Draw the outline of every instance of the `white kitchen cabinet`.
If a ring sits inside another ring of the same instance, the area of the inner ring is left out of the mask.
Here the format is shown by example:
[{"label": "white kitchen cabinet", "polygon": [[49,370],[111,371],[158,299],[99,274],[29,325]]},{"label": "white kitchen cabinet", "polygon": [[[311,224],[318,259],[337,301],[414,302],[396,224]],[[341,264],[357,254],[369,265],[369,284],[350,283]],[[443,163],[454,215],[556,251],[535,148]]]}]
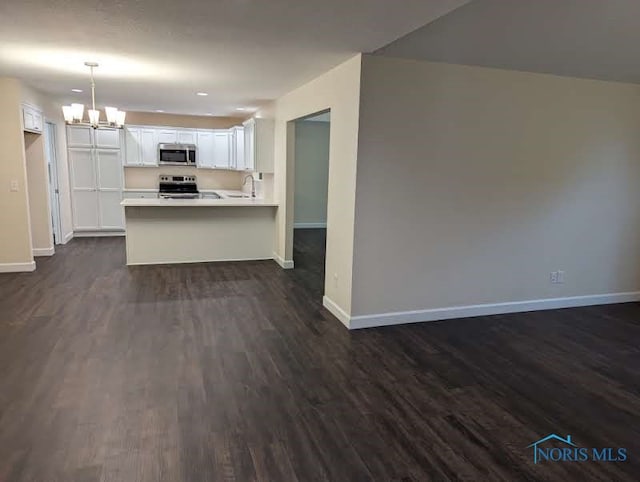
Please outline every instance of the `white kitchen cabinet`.
[{"label": "white kitchen cabinet", "polygon": [[73,199],[73,222],[74,230],[79,231],[96,231],[100,229],[98,199],[98,193],[96,189],[88,190],[74,190],[72,191]]},{"label": "white kitchen cabinet", "polygon": [[140,131],[140,145],[141,149],[140,154],[141,165],[147,167],[154,167],[158,166],[158,134],[157,130],[148,128],[142,128]]},{"label": "white kitchen cabinet", "polygon": [[196,145],[197,141],[197,131],[189,129],[181,129],[177,131],[177,142],[180,144],[189,144]]},{"label": "white kitchen cabinet", "polygon": [[75,147],[86,148],[90,148],[94,146],[94,129],[88,126],[67,126],[67,143],[68,147],[77,148]]},{"label": "white kitchen cabinet", "polygon": [[202,130],[197,132],[197,140],[196,138],[197,152],[196,159],[197,163],[197,167],[204,168],[214,168],[214,132],[210,130]]},{"label": "white kitchen cabinet", "polygon": [[125,130],[125,145],[124,166],[150,167],[154,167],[158,166],[157,140],[158,136],[158,131],[152,128],[134,127],[127,127]]},{"label": "white kitchen cabinet", "polygon": [[245,170],[244,139],[244,128],[237,126],[230,129],[231,140],[231,153],[230,168],[237,170]]},{"label": "white kitchen cabinet", "polygon": [[274,142],[275,124],[273,120],[267,119],[249,119],[243,123],[244,129],[244,141],[245,169],[252,171],[264,173],[273,173],[274,161]]},{"label": "white kitchen cabinet", "polygon": [[125,152],[123,156],[123,164],[126,166],[139,166],[142,164],[141,153],[141,129],[136,127],[125,127]]},{"label": "white kitchen cabinet", "polygon": [[100,190],[122,190],[122,170],[120,164],[119,154],[116,150],[100,149],[96,149],[94,152],[95,163],[97,175],[97,188]]},{"label": "white kitchen cabinet", "polygon": [[177,129],[158,129],[158,144],[177,144]]},{"label": "white kitchen cabinet", "polygon": [[98,202],[100,229],[107,230],[121,230],[125,228],[124,215],[124,208],[120,205],[122,194],[120,190],[98,190]]},{"label": "white kitchen cabinet", "polygon": [[227,130],[216,130],[213,134],[213,167],[220,169],[229,169],[230,165],[230,132]]},{"label": "white kitchen cabinet", "polygon": [[[74,231],[119,231],[124,229],[124,212],[120,204],[123,186],[123,174],[120,144],[123,137],[120,130],[112,129],[105,129],[105,136],[100,136],[83,126],[68,126],[67,131],[67,140],[75,145],[89,144],[89,147],[69,147],[68,154],[70,174]],[[135,130],[128,138],[125,134],[125,144],[135,145]],[[104,147],[98,148],[93,142],[99,142]],[[94,132],[100,133],[102,127]]]},{"label": "white kitchen cabinet", "polygon": [[23,103],[22,107],[23,123],[23,127],[24,131],[40,134],[43,132],[44,126],[44,122],[42,112],[34,107]]},{"label": "white kitchen cabinet", "polygon": [[101,128],[94,130],[94,143],[95,147],[105,149],[120,149],[121,143],[121,130],[112,128]]}]

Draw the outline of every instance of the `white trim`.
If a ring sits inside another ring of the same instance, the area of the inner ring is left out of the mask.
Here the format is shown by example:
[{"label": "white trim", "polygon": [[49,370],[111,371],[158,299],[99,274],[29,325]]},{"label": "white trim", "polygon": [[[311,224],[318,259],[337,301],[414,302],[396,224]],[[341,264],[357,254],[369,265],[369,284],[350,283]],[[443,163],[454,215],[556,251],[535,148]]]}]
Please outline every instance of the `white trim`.
[{"label": "white trim", "polygon": [[32,250],[33,256],[50,256],[54,255],[55,251],[54,246],[47,248],[33,248]]},{"label": "white trim", "polygon": [[323,298],[323,306],[329,311],[340,321],[348,328],[350,329],[350,316],[343,310],[333,301],[325,295]]},{"label": "white trim", "polygon": [[292,260],[286,260],[281,257],[276,253],[274,251],[273,256],[273,260],[284,269],[293,269],[294,267],[294,261]]},{"label": "white trim", "polygon": [[73,231],[73,237],[103,237],[122,236],[126,236],[126,231]]},{"label": "white trim", "polygon": [[326,220],[325,222],[313,223],[294,223],[294,229],[305,229],[322,228],[326,228],[327,226]]},{"label": "white trim", "polygon": [[26,272],[31,272],[35,271],[36,267],[35,261],[24,263],[4,263],[0,264],[0,273]]},{"label": "white trim", "polygon": [[558,309],[585,306],[634,302],[640,301],[640,292],[617,293],[545,299],[489,304],[472,305],[432,309],[353,316],[348,320],[348,324],[341,320],[351,329],[356,329],[401,324],[442,320],[522,312]]},{"label": "white trim", "polygon": [[73,230],[65,235],[63,239],[62,244],[67,244],[72,238],[73,240],[74,235]]}]

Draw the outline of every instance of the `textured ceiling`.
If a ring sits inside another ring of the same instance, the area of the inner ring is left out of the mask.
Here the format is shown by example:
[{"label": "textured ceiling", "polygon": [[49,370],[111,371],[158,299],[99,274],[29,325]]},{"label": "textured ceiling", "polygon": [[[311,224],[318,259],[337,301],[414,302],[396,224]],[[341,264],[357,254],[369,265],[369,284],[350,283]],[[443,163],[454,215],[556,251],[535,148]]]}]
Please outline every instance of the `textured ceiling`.
[{"label": "textured ceiling", "polygon": [[[173,113],[226,115],[234,113],[237,107],[256,107],[295,88],[359,52],[370,52],[463,4],[467,0],[370,0],[366,2],[353,0],[180,0],[114,0],[6,0],[0,3],[0,75],[15,76],[65,102],[75,100],[88,103],[88,71],[83,65],[84,60],[96,60],[102,64],[96,72],[98,103],[131,110],[152,111],[158,109]],[[72,88],[84,89],[83,93],[72,94]],[[195,92],[207,92],[209,96],[197,97]]]},{"label": "textured ceiling", "polygon": [[640,42],[640,0],[475,0],[470,3],[407,35],[378,50],[376,54],[424,60],[482,66],[596,79],[640,83],[640,63],[638,59],[638,46]]}]

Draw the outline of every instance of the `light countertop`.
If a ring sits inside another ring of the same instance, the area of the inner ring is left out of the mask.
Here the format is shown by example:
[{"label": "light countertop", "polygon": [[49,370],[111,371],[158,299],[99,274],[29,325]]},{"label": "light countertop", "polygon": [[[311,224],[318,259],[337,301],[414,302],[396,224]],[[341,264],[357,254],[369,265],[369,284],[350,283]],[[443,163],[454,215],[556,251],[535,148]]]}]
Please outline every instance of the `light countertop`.
[{"label": "light countertop", "polygon": [[121,203],[122,206],[129,207],[223,207],[277,207],[278,203],[273,201],[260,198],[232,198],[210,199],[176,199],[136,198],[134,199],[124,199]]}]

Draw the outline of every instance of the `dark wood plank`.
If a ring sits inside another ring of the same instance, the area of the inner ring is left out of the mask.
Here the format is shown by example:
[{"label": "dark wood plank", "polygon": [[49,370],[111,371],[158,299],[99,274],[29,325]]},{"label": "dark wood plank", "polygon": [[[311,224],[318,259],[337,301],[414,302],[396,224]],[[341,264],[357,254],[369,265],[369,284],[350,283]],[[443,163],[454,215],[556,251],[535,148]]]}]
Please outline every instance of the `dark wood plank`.
[{"label": "dark wood plank", "polygon": [[[259,262],[126,267],[122,238],[75,239],[51,258],[39,258],[36,273],[0,275],[0,481],[199,481],[210,480],[263,481],[433,480],[637,480],[640,433],[640,304],[629,304],[488,317],[349,332],[322,307],[325,231],[297,230],[295,238],[296,270],[282,271],[274,262]],[[534,465],[528,444],[549,433],[571,434],[578,445],[628,447],[628,463],[549,463]]]}]

